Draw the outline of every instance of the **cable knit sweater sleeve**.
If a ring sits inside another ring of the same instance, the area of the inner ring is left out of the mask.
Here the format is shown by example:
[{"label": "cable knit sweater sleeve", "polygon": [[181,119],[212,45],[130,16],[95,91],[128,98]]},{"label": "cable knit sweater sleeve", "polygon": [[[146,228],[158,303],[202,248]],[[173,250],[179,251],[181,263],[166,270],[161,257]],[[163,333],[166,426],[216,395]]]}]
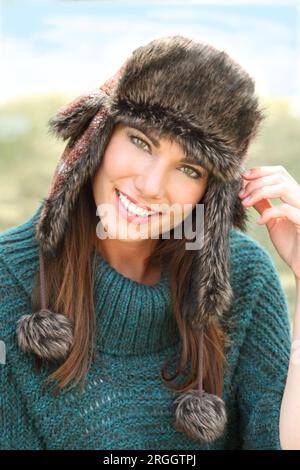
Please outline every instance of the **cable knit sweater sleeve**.
[{"label": "cable knit sweater sleeve", "polygon": [[291,327],[289,319],[287,299],[271,257],[266,250],[262,248],[261,252],[262,262],[258,272],[260,288],[255,296],[252,314],[241,350],[236,374],[237,386],[237,397],[240,419],[241,449],[273,449],[281,450],[279,427],[280,408],[287,377],[291,347]]}]

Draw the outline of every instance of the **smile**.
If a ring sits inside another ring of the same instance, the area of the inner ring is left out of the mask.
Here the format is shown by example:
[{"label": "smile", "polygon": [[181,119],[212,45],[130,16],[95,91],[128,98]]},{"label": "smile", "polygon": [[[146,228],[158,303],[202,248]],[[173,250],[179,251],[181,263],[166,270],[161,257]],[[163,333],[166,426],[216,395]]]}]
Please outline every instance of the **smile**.
[{"label": "smile", "polygon": [[152,215],[159,214],[159,212],[148,210],[141,207],[132,202],[124,193],[122,193],[118,190],[116,190],[118,196],[121,203],[126,210],[132,214],[137,216],[146,218]]}]

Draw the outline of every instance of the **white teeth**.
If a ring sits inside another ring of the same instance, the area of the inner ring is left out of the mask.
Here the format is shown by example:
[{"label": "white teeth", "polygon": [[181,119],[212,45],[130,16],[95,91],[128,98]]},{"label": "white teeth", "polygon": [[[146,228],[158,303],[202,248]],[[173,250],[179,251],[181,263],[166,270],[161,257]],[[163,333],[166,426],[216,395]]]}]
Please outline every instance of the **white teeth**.
[{"label": "white teeth", "polygon": [[142,217],[147,217],[147,216],[155,214],[157,212],[152,211],[148,211],[141,208],[130,201],[129,200],[127,197],[118,191],[118,196],[119,194],[120,199],[125,207],[131,212]]}]

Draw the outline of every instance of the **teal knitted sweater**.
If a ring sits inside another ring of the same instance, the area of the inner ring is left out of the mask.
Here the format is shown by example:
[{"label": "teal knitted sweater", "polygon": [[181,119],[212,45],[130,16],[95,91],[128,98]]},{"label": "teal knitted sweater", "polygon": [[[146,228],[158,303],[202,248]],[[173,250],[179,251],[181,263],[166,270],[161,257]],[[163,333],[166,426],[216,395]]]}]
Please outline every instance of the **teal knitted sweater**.
[{"label": "teal knitted sweater", "polygon": [[21,315],[32,312],[30,298],[34,274],[39,268],[39,256],[37,243],[34,238],[34,221],[42,206],[24,223],[0,233],[0,334],[2,357],[0,363],[0,420],[0,449],[85,449],[100,450],[127,449],[164,450],[261,449],[281,449],[279,437],[279,423],[280,407],[287,375],[291,345],[291,333],[286,296],[270,256],[262,246],[245,234],[234,228],[230,232],[231,274],[234,297],[231,309],[226,315],[226,323],[231,340],[226,349],[227,364],[225,369],[223,399],[227,408],[228,422],[226,433],[212,444],[201,445],[174,428],[175,412],[173,401],[177,395],[167,387],[160,377],[161,368],[167,356],[179,357],[179,332],[172,314],[168,276],[164,273],[156,285],[143,285],[122,275],[95,253],[96,267],[96,279],[94,289],[97,324],[96,357],[89,371],[83,393],[79,388],[65,389],[55,398],[42,380],[58,367],[49,364],[42,368],[40,376],[34,372],[33,357],[20,351],[16,343],[16,321]]}]

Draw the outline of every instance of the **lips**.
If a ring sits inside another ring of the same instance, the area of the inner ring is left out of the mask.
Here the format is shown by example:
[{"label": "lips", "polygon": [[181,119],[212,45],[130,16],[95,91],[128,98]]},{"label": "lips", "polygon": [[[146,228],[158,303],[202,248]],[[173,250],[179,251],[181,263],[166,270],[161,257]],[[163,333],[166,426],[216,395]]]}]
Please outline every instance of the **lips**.
[{"label": "lips", "polygon": [[161,213],[150,214],[147,216],[140,216],[134,213],[132,213],[125,207],[121,201],[120,197],[120,193],[115,187],[115,193],[117,208],[118,213],[120,213],[128,222],[132,222],[136,224],[148,224],[150,219],[155,218],[161,219],[162,215]]},{"label": "lips", "polygon": [[[153,208],[152,210],[151,207],[145,205],[140,203],[136,200],[127,194],[123,192],[118,189],[116,190],[120,192],[120,193],[127,197],[128,199],[139,207],[148,211],[149,211],[153,212]],[[155,212],[160,214],[163,212],[159,211],[155,211]]]}]

